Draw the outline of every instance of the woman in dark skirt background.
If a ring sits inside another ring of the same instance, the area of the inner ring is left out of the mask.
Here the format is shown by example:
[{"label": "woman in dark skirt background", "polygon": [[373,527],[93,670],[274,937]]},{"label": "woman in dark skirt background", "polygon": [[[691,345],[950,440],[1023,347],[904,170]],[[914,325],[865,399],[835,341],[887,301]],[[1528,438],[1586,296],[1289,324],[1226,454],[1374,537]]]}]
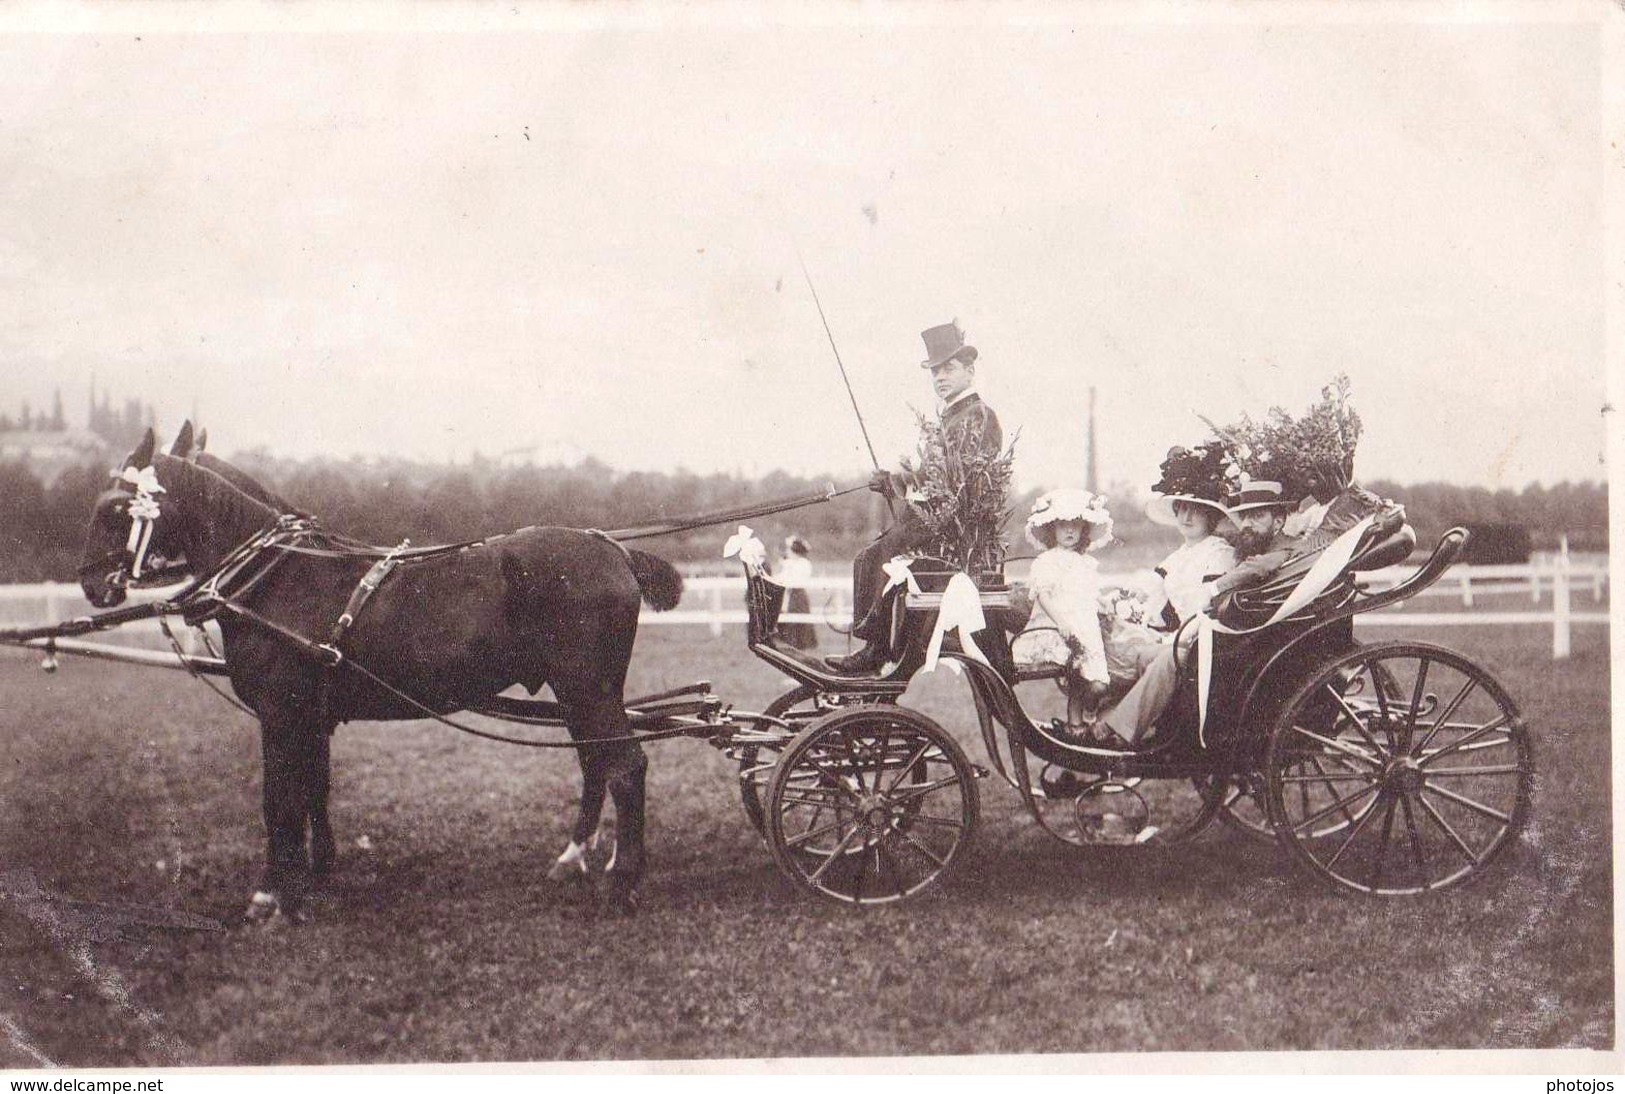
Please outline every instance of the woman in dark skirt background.
[{"label": "woman in dark skirt background", "polygon": [[[808,542],[798,535],[790,535],[784,542],[779,570],[773,579],[788,589],[783,615],[806,614],[810,612],[810,600],[806,585],[812,574]],[[814,649],[817,645],[816,627],[811,622],[788,622],[780,624],[779,635],[782,641],[800,650]]]}]

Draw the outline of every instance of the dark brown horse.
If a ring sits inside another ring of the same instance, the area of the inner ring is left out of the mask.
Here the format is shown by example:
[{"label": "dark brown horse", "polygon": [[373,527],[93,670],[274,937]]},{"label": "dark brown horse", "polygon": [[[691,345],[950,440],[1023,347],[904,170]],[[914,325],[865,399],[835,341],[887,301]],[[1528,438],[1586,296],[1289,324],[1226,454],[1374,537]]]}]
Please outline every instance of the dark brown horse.
[{"label": "dark brown horse", "polygon": [[[567,710],[567,730],[582,747],[583,795],[571,841],[552,872],[578,871],[583,847],[597,830],[607,791],[616,806],[616,846],[607,881],[612,907],[631,909],[644,871],[645,755],[630,735],[623,688],[642,599],[661,611],[677,604],[682,579],[667,562],[579,530],[533,526],[448,553],[405,562],[383,583],[345,635],[342,667],[332,668],[310,646],[325,640],[375,558],[288,551],[258,582],[218,617],[232,689],[261,719],[267,863],[249,913],[261,918],[297,908],[313,876],[331,868],[334,844],[326,824],[330,734],[339,721],[415,719],[424,714],[397,691],[440,713],[454,712],[520,683],[533,693],[548,685]],[[144,554],[184,559],[193,574],[209,573],[232,551],[278,521],[279,508],[217,473],[185,458],[155,454],[150,430],[94,510],[81,569],[83,593],[100,608],[116,606]],[[360,666],[389,685],[381,686],[348,665]]]}]

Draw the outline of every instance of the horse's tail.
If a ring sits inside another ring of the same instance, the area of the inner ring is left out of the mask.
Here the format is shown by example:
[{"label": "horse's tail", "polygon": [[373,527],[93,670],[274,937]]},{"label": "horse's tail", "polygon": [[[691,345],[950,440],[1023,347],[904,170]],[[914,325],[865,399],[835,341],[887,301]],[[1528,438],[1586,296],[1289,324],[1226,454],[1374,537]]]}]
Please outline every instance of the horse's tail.
[{"label": "horse's tail", "polygon": [[635,549],[626,549],[629,565],[637,581],[644,601],[657,611],[670,610],[678,605],[683,589],[682,575],[667,561],[657,556]]}]

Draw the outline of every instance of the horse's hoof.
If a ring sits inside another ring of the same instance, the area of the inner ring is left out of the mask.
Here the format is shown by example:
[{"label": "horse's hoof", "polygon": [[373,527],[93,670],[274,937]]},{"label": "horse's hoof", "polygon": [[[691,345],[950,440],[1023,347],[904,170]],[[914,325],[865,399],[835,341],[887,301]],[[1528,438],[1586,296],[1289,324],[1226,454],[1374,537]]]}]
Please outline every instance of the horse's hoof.
[{"label": "horse's hoof", "polygon": [[548,882],[561,885],[574,885],[583,883],[590,880],[588,872],[584,864],[565,862],[560,861],[553,864],[545,875]]},{"label": "horse's hoof", "polygon": [[243,914],[243,921],[251,925],[267,926],[282,915],[281,900],[274,894],[263,890],[254,892]]},{"label": "horse's hoof", "polygon": [[298,925],[308,921],[309,915],[302,902],[284,900],[274,893],[263,891],[256,891],[242,917],[246,924],[264,929],[270,929],[289,924]]}]

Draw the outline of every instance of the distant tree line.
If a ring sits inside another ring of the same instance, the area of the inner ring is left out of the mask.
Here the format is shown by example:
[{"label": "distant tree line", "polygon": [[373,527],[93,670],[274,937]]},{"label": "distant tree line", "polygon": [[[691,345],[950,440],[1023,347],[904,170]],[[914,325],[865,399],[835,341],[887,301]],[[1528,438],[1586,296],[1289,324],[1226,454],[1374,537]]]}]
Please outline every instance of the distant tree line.
[{"label": "distant tree line", "polygon": [[[386,546],[408,538],[418,545],[469,540],[535,523],[613,529],[696,515],[825,490],[831,480],[773,472],[759,478],[674,472],[619,472],[591,458],[574,466],[513,466],[490,461],[451,466],[396,460],[291,460],[252,450],[232,457],[236,463],[333,530]],[[1405,504],[1423,545],[1456,523],[1500,523],[1526,526],[1537,549],[1551,549],[1564,534],[1575,550],[1607,550],[1607,488],[1591,481],[1496,491],[1438,483],[1407,485],[1375,481],[1370,487]],[[0,583],[74,579],[93,498],[108,485],[106,467],[70,468],[47,486],[24,462],[0,462]],[[830,502],[750,522],[773,551],[791,531],[808,538],[823,566],[849,559],[887,517],[879,497],[861,490]],[[648,541],[647,547],[694,569],[726,571],[719,549],[733,527],[701,529]],[[1151,528],[1128,487],[1110,489],[1119,539],[1168,548],[1168,530]],[[1011,499],[1012,518],[1006,534],[1013,556],[1032,553],[1021,536],[1021,521],[1037,490]]]}]

